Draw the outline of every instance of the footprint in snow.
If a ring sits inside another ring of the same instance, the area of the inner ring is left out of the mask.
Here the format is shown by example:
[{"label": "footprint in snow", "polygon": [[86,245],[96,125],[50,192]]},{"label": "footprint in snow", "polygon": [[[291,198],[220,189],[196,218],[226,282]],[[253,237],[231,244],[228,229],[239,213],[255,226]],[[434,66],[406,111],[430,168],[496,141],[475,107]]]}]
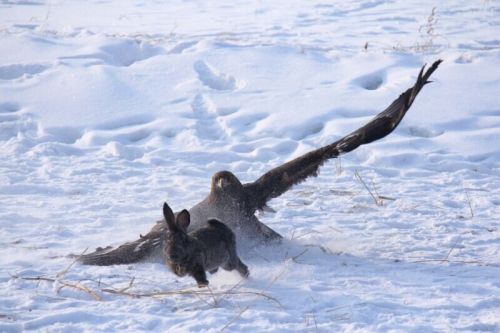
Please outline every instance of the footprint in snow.
[{"label": "footprint in snow", "polygon": [[203,84],[213,89],[218,90],[234,90],[240,88],[244,86],[243,82],[230,75],[220,72],[204,61],[201,60],[194,63],[193,68],[197,73],[200,80]]},{"label": "footprint in snow", "polygon": [[0,114],[5,114],[18,112],[21,109],[19,105],[15,103],[5,102],[1,103],[0,104]]},{"label": "footprint in snow", "polygon": [[407,128],[408,132],[411,136],[425,138],[433,138],[441,135],[443,132],[416,126],[410,126]]},{"label": "footprint in snow", "polygon": [[376,90],[380,88],[385,81],[385,73],[384,73],[380,71],[361,76],[357,78],[352,81],[352,84],[362,87],[363,89],[370,90]]},{"label": "footprint in snow", "polygon": [[[29,154],[36,156],[45,155],[56,155],[60,156],[67,155],[80,155],[81,151],[68,145],[74,143],[81,134],[78,129],[69,127],[54,128],[44,129],[42,135],[45,138],[41,141],[36,140],[28,140],[23,143],[29,142],[28,146],[22,145],[26,148],[30,149]],[[39,124],[34,120],[30,114],[25,112],[19,104],[10,102],[0,102],[0,141],[7,141],[22,134],[22,137],[38,138],[40,134],[39,131]]]},{"label": "footprint in snow", "polygon": [[36,122],[32,120],[30,116],[21,112],[21,108],[18,104],[14,103],[10,103],[0,103],[0,141],[7,140],[17,137],[19,133],[23,133],[32,132],[36,133],[38,129],[38,126]]},{"label": "footprint in snow", "polygon": [[267,113],[255,113],[257,114],[239,115],[227,120],[227,125],[236,131],[239,132],[252,130],[256,126],[259,121],[266,119],[270,115]]},{"label": "footprint in snow", "polygon": [[177,44],[171,48],[168,52],[170,54],[180,54],[186,52],[191,49],[198,44],[198,41],[188,41],[186,42],[182,42]]},{"label": "footprint in snow", "polygon": [[42,73],[51,66],[43,64],[38,64],[12,64],[8,65],[0,66],[0,80],[12,80],[24,77],[30,77],[37,74]]},{"label": "footprint in snow", "polygon": [[311,123],[307,123],[302,126],[297,128],[291,132],[289,134],[291,138],[297,141],[300,141],[305,139],[311,136],[313,136],[321,132],[324,128],[324,123],[312,122]]},{"label": "footprint in snow", "polygon": [[[109,145],[108,144],[115,142],[121,146],[125,147],[130,144],[134,144],[149,138],[153,135],[152,125],[155,121],[155,117],[145,114],[135,114],[137,115],[121,118],[117,118],[113,121],[105,122],[93,128],[82,133],[73,142],[84,147]],[[116,146],[113,150],[117,151],[122,150]],[[119,156],[120,154],[113,154],[113,156]],[[74,137],[79,132],[75,132]]]},{"label": "footprint in snow", "polygon": [[[20,106],[14,103],[10,103],[6,102],[8,103],[0,103],[0,124],[4,123],[5,122],[10,122],[15,121],[19,119],[19,115],[17,113],[21,110]],[[4,135],[0,134],[0,138]]]},{"label": "footprint in snow", "polygon": [[208,96],[201,94],[197,94],[191,104],[192,111],[197,119],[196,126],[196,130],[200,138],[210,140],[218,140],[226,136],[227,134],[218,121],[218,110],[216,105]]},{"label": "footprint in snow", "polygon": [[164,52],[161,48],[152,45],[147,43],[140,42],[130,39],[119,39],[115,40],[107,40],[89,53],[58,57],[61,60],[78,61],[82,61],[86,66],[90,66],[104,64],[119,67],[128,67],[138,62],[146,60]]}]

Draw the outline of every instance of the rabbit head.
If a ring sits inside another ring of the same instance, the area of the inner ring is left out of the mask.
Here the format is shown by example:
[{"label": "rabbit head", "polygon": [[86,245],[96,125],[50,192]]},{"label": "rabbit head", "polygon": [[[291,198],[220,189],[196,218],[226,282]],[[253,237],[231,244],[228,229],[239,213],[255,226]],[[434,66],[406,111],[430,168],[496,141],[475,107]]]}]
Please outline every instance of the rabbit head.
[{"label": "rabbit head", "polygon": [[190,223],[190,215],[187,210],[183,210],[178,214],[176,219],[173,212],[166,202],[164,203],[163,210],[164,217],[168,227],[169,231],[166,242],[166,249],[165,262],[175,274],[181,277],[191,273],[192,269],[199,261],[201,251],[194,240],[189,237],[187,233],[187,230]]}]

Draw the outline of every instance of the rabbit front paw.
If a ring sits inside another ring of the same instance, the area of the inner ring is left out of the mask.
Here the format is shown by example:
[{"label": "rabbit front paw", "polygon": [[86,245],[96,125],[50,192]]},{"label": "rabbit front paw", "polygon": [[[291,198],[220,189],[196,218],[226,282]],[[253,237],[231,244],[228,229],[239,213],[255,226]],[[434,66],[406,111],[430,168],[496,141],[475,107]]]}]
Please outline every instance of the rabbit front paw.
[{"label": "rabbit front paw", "polygon": [[209,283],[208,280],[204,280],[206,281],[197,281],[198,288],[208,287]]}]

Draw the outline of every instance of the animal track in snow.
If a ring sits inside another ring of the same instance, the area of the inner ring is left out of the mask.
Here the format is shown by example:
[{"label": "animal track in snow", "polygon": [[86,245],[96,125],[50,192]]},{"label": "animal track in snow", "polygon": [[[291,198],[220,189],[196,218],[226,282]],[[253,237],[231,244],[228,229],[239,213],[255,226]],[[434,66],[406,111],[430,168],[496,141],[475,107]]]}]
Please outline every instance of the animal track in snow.
[{"label": "animal track in snow", "polygon": [[1,103],[0,104],[0,114],[5,113],[11,113],[19,111],[21,109],[19,105],[15,103],[5,102]]},{"label": "animal track in snow", "polygon": [[464,53],[457,57],[454,62],[456,63],[463,64],[469,64],[473,62],[475,57],[468,53]]},{"label": "animal track in snow", "polygon": [[187,50],[191,49],[194,46],[198,44],[198,41],[185,41],[187,42],[182,42],[177,44],[168,51],[168,53],[173,54],[179,54],[183,53]]},{"label": "animal track in snow", "polygon": [[38,64],[12,64],[8,65],[0,66],[0,80],[12,80],[27,76],[27,77],[41,73],[51,66],[43,64]]},{"label": "animal track in snow", "polygon": [[304,124],[289,133],[291,138],[298,141],[308,138],[309,136],[313,136],[321,132],[324,128],[324,124],[322,123],[310,122],[312,123]]},{"label": "animal track in snow", "polygon": [[236,107],[225,107],[223,108],[217,108],[217,113],[221,116],[227,116],[232,114],[238,111],[240,109]]},{"label": "animal track in snow", "polygon": [[194,63],[193,68],[197,73],[199,78],[202,83],[211,88],[217,90],[233,90],[244,87],[244,82],[241,81],[230,75],[220,72],[205,62],[201,60]]},{"label": "animal track in snow", "polygon": [[37,132],[38,126],[36,122],[32,120],[30,116],[26,114],[21,113],[21,107],[14,103],[0,103],[0,141],[7,140],[16,137],[20,133]]},{"label": "animal track in snow", "polygon": [[259,121],[263,120],[269,117],[269,113],[255,113],[257,114],[240,115],[236,117],[232,117],[231,119],[228,119],[227,123],[230,127],[234,128],[239,131],[243,129],[246,131],[253,129]]},{"label": "animal track in snow", "polygon": [[217,111],[217,107],[213,101],[209,97],[202,94],[197,94],[191,103],[191,107],[195,116],[197,117],[196,130],[199,137],[203,139],[214,140],[218,140],[222,138],[227,134],[217,121],[218,114]]},{"label": "animal track in snow", "polygon": [[115,40],[111,41],[107,40],[103,43],[93,52],[78,55],[64,56],[60,57],[61,60],[89,60],[86,65],[93,65],[102,63],[113,66],[120,66],[127,67],[132,65],[137,62],[148,59],[161,53],[162,49],[158,48],[146,43],[140,43],[131,39],[126,39],[122,40]]},{"label": "animal track in snow", "polygon": [[96,128],[106,130],[121,129],[119,128],[132,127],[137,126],[144,125],[153,121],[154,121],[154,116],[147,114],[138,114],[136,115],[119,119],[105,123],[101,124]]},{"label": "animal track in snow", "polygon": [[407,128],[410,135],[417,137],[427,138],[431,138],[436,137],[444,133],[440,131],[437,131],[421,127],[415,126],[411,126]]},{"label": "animal track in snow", "polygon": [[[111,143],[116,142],[115,149],[117,151],[129,144],[134,144],[148,138],[153,135],[153,130],[155,119],[152,115],[137,114],[139,115],[122,118],[118,118],[114,121],[104,123],[82,134],[74,143],[78,146],[88,147],[89,146],[101,146],[108,145]],[[75,136],[78,132],[74,131]],[[117,156],[120,154],[114,154]]]},{"label": "animal track in snow", "polygon": [[373,110],[365,109],[335,109],[331,112],[336,116],[339,116],[345,118],[370,117],[374,116],[375,112]]},{"label": "animal track in snow", "polygon": [[85,133],[75,142],[77,145],[86,147],[93,146],[98,146],[107,144],[114,141],[118,142],[122,144],[129,144],[138,142],[147,138],[151,135],[151,130],[145,126],[135,126],[133,127],[126,127],[118,129],[110,130],[92,130]]},{"label": "animal track in snow", "polygon": [[361,76],[353,80],[352,83],[361,87],[367,90],[376,90],[381,87],[385,80],[385,74],[379,71],[380,72],[377,72]]},{"label": "animal track in snow", "polygon": [[478,116],[495,117],[500,117],[500,109],[498,110],[490,110],[478,112],[476,113]]},{"label": "animal track in snow", "polygon": [[[0,103],[0,124],[6,122],[19,120],[19,115],[16,113],[21,110],[20,109],[19,105],[18,105],[14,103]],[[0,134],[0,138],[2,136],[1,132]]]},{"label": "animal track in snow", "polygon": [[361,12],[372,9],[385,4],[386,0],[378,0],[376,1],[367,2],[354,5],[348,2],[342,5],[334,5],[330,7],[324,6],[319,8],[329,9],[321,14],[326,17],[337,20],[339,16],[344,16],[358,14]]},{"label": "animal track in snow", "polygon": [[144,155],[144,151],[140,148],[132,147],[125,146],[120,143],[115,141],[111,141],[104,146],[101,150],[105,155],[110,156],[123,158],[128,160],[132,160],[140,158]]}]

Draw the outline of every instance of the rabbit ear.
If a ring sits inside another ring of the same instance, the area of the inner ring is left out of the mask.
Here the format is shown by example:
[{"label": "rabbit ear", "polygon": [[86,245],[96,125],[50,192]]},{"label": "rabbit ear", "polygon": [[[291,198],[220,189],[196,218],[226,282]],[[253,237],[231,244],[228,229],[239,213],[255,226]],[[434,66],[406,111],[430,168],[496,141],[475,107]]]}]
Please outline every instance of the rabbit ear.
[{"label": "rabbit ear", "polygon": [[177,215],[177,226],[184,231],[187,232],[188,227],[190,223],[190,215],[188,211],[184,209]]},{"label": "rabbit ear", "polygon": [[166,202],[165,202],[163,206],[163,214],[170,231],[171,230],[172,231],[177,229],[175,221],[175,217],[173,212]]}]

